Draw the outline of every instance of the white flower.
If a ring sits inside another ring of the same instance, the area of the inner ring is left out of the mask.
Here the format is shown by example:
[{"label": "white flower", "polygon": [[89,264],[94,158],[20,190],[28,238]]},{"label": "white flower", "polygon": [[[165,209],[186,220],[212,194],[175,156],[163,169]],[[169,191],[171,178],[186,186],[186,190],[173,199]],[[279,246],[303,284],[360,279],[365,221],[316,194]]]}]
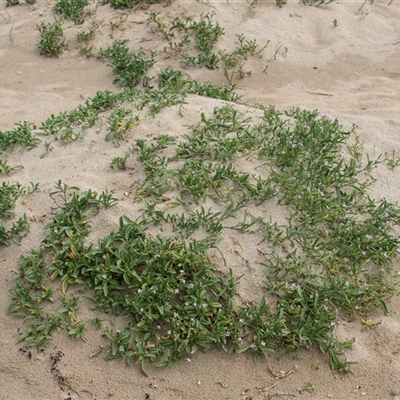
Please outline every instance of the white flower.
[{"label": "white flower", "polygon": [[263,341],[261,341],[261,346],[264,347],[265,347],[266,343]]}]

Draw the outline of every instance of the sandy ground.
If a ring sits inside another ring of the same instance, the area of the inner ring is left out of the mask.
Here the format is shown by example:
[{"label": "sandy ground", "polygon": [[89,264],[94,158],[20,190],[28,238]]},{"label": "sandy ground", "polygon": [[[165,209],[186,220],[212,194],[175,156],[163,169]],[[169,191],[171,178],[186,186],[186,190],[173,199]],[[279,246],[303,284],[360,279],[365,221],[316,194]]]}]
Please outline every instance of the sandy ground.
[{"label": "sandy ground", "polygon": [[[347,352],[348,358],[359,362],[353,369],[354,375],[343,376],[331,370],[324,354],[312,349],[279,361],[273,354],[269,360],[255,363],[250,355],[230,355],[214,350],[207,354],[197,353],[190,364],[179,365],[175,368],[151,369],[148,378],[136,367],[127,368],[123,361],[105,362],[102,357],[89,358],[91,343],[99,334],[89,327],[87,343],[67,338],[64,334],[57,335],[45,352],[32,351],[31,358],[19,350],[18,331],[22,321],[6,314],[12,283],[12,270],[16,268],[19,256],[39,244],[44,232],[43,223],[32,223],[31,231],[20,246],[2,247],[0,253],[0,400],[43,399],[233,399],[300,398],[331,399],[400,399],[400,299],[394,299],[390,305],[390,315],[385,317],[379,313],[371,317],[381,322],[377,330],[362,329],[361,323],[344,321],[337,327],[339,336],[358,338],[355,347]],[[274,2],[260,0],[252,7],[244,1],[216,2],[176,1],[166,7],[159,5],[151,7],[171,17],[195,15],[212,11],[227,33],[216,45],[220,49],[230,46],[238,32],[261,43],[270,42],[261,58],[251,58],[244,68],[252,74],[237,82],[238,92],[247,100],[276,106],[279,110],[297,107],[312,109],[339,119],[346,128],[354,123],[367,151],[374,156],[394,150],[400,151],[400,3],[394,0],[389,7],[386,0],[366,4],[356,1],[335,2],[325,7],[314,8],[291,2],[279,9]],[[104,63],[79,55],[73,35],[77,28],[71,23],[65,24],[70,48],[57,59],[40,56],[36,44],[39,38],[35,25],[42,20],[52,21],[51,2],[39,0],[32,6],[0,7],[0,130],[11,129],[17,121],[30,121],[39,124],[52,114],[73,109],[99,90],[116,90],[110,68]],[[57,147],[43,159],[39,158],[44,148],[22,153],[14,152],[9,161],[23,164],[24,169],[3,180],[29,185],[30,181],[39,182],[42,192],[25,198],[25,204],[18,203],[16,213],[27,212],[28,216],[48,215],[51,204],[48,192],[59,179],[82,188],[109,189],[122,199],[133,183],[122,176],[109,172],[109,160],[122,152],[92,133],[81,142]],[[130,12],[122,30],[111,34],[108,22],[123,13],[105,6],[97,8],[96,19],[105,21],[96,44],[109,43],[113,38],[128,37],[131,49],[143,45],[155,49],[164,47],[164,42],[144,24],[136,23],[147,19],[149,10]],[[184,125],[195,121],[201,112],[209,112],[219,101],[190,95],[184,118],[178,116],[178,106],[163,110],[156,118],[143,120],[130,139],[145,137],[150,132],[184,132]],[[398,171],[381,164],[376,171],[377,182],[372,191],[373,196],[396,202],[399,197]],[[60,368],[75,390],[62,391],[50,371],[50,355],[63,351]],[[114,227],[120,213],[132,213],[129,201],[122,201],[112,212],[100,217],[98,229]],[[209,71],[201,69],[189,71],[197,79],[209,78]],[[212,75],[213,82],[225,83],[225,79],[219,70]],[[271,371],[289,373],[285,378],[275,379]],[[311,382],[317,387],[311,392],[302,390]],[[156,68],[168,66],[170,61],[166,60]]]}]

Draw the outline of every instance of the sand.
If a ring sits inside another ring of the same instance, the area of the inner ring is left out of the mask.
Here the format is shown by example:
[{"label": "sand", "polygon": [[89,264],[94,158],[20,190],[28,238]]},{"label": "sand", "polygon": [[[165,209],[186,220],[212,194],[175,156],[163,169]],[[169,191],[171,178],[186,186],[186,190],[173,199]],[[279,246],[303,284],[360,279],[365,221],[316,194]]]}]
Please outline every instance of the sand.
[{"label": "sand", "polygon": [[[360,1],[340,1],[317,8],[291,2],[280,8],[272,1],[259,1],[252,7],[245,1],[217,2],[176,1],[167,6],[155,5],[148,10],[131,11],[120,29],[111,32],[109,20],[116,21],[124,12],[99,5],[94,18],[105,22],[95,40],[97,46],[105,45],[115,39],[126,37],[132,49],[142,46],[160,50],[166,43],[145,24],[138,23],[147,19],[151,9],[156,10],[170,17],[193,16],[212,11],[226,33],[217,44],[218,50],[231,46],[236,34],[242,33],[262,44],[270,41],[261,58],[253,57],[244,65],[248,75],[243,79],[236,79],[237,89],[245,100],[274,106],[281,110],[297,107],[318,111],[341,121],[344,127],[355,125],[366,150],[372,156],[399,151],[400,109],[400,3],[383,1],[364,4]],[[346,352],[348,358],[359,362],[353,368],[353,375],[341,375],[330,368],[327,358],[313,348],[280,360],[273,355],[267,360],[254,363],[251,355],[229,355],[217,350],[204,354],[197,352],[191,361],[173,368],[151,369],[147,378],[137,366],[127,367],[123,361],[106,361],[101,357],[89,357],[98,334],[94,329],[88,329],[88,342],[70,339],[64,334],[57,335],[45,351],[31,350],[31,358],[22,350],[18,338],[22,320],[5,313],[10,301],[9,289],[13,283],[13,269],[17,269],[19,256],[38,246],[44,233],[44,224],[36,220],[20,246],[0,247],[0,400],[40,399],[227,399],[307,398],[324,399],[400,399],[400,301],[397,297],[390,304],[388,317],[377,311],[371,318],[380,323],[377,330],[363,329],[360,322],[342,320],[337,329],[340,337],[358,339],[354,347]],[[40,36],[34,26],[42,20],[53,21],[51,8],[54,2],[38,0],[34,5],[23,4],[5,8],[3,3],[0,8],[0,131],[11,129],[18,121],[32,121],[38,125],[52,114],[73,109],[100,90],[120,90],[112,83],[114,76],[106,64],[79,54],[74,36],[76,29],[73,23],[65,23],[69,49],[58,58],[40,56],[36,44]],[[81,142],[57,147],[41,160],[43,146],[28,152],[13,151],[9,163],[21,163],[25,168],[0,180],[28,185],[31,181],[40,183],[41,192],[24,198],[16,207],[16,214],[26,212],[29,218],[46,215],[46,222],[50,222],[52,201],[47,194],[59,179],[82,189],[111,189],[122,202],[110,213],[100,215],[96,227],[99,233],[114,228],[121,213],[135,215],[130,202],[123,194],[129,192],[136,178],[134,168],[130,176],[110,172],[109,159],[121,155],[121,150],[104,141],[103,136],[93,132]],[[129,141],[156,133],[184,133],[186,124],[196,122],[201,112],[210,112],[220,101],[189,95],[182,118],[178,106],[165,109],[153,119],[146,117],[130,136]],[[374,173],[377,181],[371,190],[371,196],[397,202],[400,190],[398,172],[381,163]],[[211,79],[216,83],[227,83],[220,70],[193,69],[188,72],[197,79]],[[51,371],[51,358],[59,351],[63,352],[58,366],[71,385],[61,388]],[[257,282],[246,280],[249,292],[258,290]],[[171,61],[165,58],[153,72],[170,65]],[[315,390],[305,391],[308,381],[315,385]],[[228,252],[232,241],[222,244]]]}]

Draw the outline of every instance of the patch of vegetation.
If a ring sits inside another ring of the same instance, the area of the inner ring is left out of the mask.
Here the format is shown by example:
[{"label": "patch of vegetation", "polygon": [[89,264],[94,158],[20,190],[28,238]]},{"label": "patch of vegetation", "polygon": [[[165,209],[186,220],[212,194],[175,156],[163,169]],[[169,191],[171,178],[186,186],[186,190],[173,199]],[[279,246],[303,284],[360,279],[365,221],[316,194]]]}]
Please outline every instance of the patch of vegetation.
[{"label": "patch of vegetation", "polygon": [[29,150],[37,146],[40,141],[38,138],[36,138],[33,132],[36,128],[34,124],[26,121],[15,124],[15,128],[11,130],[5,131],[0,132],[0,151],[10,151],[18,147],[21,149],[27,149]]},{"label": "patch of vegetation", "polygon": [[7,228],[6,225],[6,221],[14,217],[13,209],[17,200],[21,195],[38,191],[38,184],[31,183],[31,188],[27,188],[23,187],[19,184],[11,184],[3,181],[0,187],[0,245],[10,245],[12,240],[17,243],[20,243],[21,239],[27,232],[30,227],[25,214],[17,219],[19,220],[12,223],[11,227]]},{"label": "patch of vegetation", "polygon": [[[344,161],[340,152],[352,132],[343,132],[338,123],[312,112],[297,109],[283,114],[272,108],[264,109],[258,117],[246,118],[234,107],[230,105],[215,109],[210,116],[202,115],[199,123],[191,127],[192,133],[179,142],[167,135],[161,135],[152,142],[136,140],[136,150],[147,180],[135,195],[143,201],[145,212],[134,221],[122,216],[118,230],[100,239],[96,247],[85,242],[90,232],[90,221],[102,206],[109,207],[116,203],[109,193],[80,192],[59,182],[53,196],[59,209],[40,248],[21,260],[21,267],[17,273],[10,313],[23,316],[30,324],[20,338],[30,346],[48,343],[56,328],[62,328],[71,336],[84,337],[84,322],[79,322],[76,310],[78,299],[67,298],[67,287],[76,283],[93,291],[95,309],[129,316],[129,323],[117,330],[106,329],[105,333],[109,340],[108,358],[124,357],[128,363],[139,361],[146,372],[146,360],[160,366],[190,358],[197,350],[218,346],[228,351],[249,352],[266,355],[282,347],[288,352],[315,345],[329,355],[332,367],[349,372],[352,363],[343,357],[343,350],[353,344],[353,339],[339,341],[334,334],[338,311],[344,310],[361,321],[373,309],[380,308],[387,314],[387,301],[398,292],[398,279],[390,264],[399,251],[399,240],[391,232],[392,226],[399,224],[400,209],[393,204],[375,201],[368,196],[367,189],[373,183],[368,174],[377,161],[368,160],[363,165],[359,146],[350,146],[350,159]],[[247,303],[235,295],[240,278],[224,267],[218,268],[210,262],[207,255],[211,248],[217,248],[227,231],[259,236],[260,263],[265,269],[264,285],[270,297]],[[271,215],[253,215],[261,204],[266,205],[276,203],[288,214],[287,225],[278,226]],[[43,307],[48,300],[56,301],[51,294],[51,284],[58,276],[61,280],[61,304],[59,312],[50,314]],[[242,157],[256,161],[258,173],[238,170],[234,161]],[[149,236],[146,231],[155,225],[161,234]],[[118,170],[127,159],[112,161]],[[162,154],[173,147],[174,156],[170,158]],[[76,305],[67,313],[65,303]],[[168,196],[177,190],[176,201]]]},{"label": "patch of vegetation", "polygon": [[107,119],[108,125],[106,137],[105,139],[108,140],[114,139],[114,144],[118,147],[120,146],[119,139],[125,139],[125,134],[131,129],[138,124],[139,119],[138,116],[133,116],[133,111],[122,107],[115,108]]},{"label": "patch of vegetation", "polygon": [[[158,3],[161,1],[157,0],[103,0],[101,4],[108,4],[112,7],[118,9],[133,8],[137,8],[146,7],[152,4]],[[168,2],[172,2],[172,0],[171,1]]]},{"label": "patch of vegetation", "polygon": [[145,77],[147,70],[155,64],[154,53],[150,53],[150,58],[145,58],[144,51],[130,52],[128,47],[126,45],[126,40],[118,40],[113,42],[112,46],[104,51],[104,55],[110,59],[110,65],[113,71],[118,76],[114,79],[114,83],[118,83],[125,88],[135,88],[140,82],[147,86],[147,81]]},{"label": "patch of vegetation", "polygon": [[[393,229],[400,224],[400,210],[397,205],[371,198],[367,190],[374,182],[370,171],[381,161],[368,159],[353,129],[346,133],[337,122],[310,111],[296,109],[284,113],[261,105],[250,106],[252,113],[241,114],[233,81],[248,74],[243,68],[248,56],[259,56],[268,43],[260,48],[257,42],[238,34],[234,50],[213,52],[214,45],[224,33],[223,27],[213,21],[214,14],[202,14],[197,21],[190,18],[178,19],[168,23],[156,13],[151,12],[148,21],[169,42],[163,52],[178,56],[184,67],[221,68],[230,86],[221,86],[192,79],[185,72],[171,68],[162,69],[154,78],[147,75],[156,62],[157,53],[142,49],[131,52],[125,40],[116,40],[105,50],[87,52],[108,61],[115,75],[114,83],[122,87],[122,92],[101,91],[73,110],[52,115],[38,127],[27,122],[17,124],[15,129],[0,133],[0,151],[10,151],[18,147],[31,149],[39,143],[38,134],[64,144],[83,139],[86,132],[100,121],[106,126],[106,140],[124,148],[129,130],[139,123],[139,111],[146,107],[152,117],[166,107],[185,103],[187,94],[196,94],[231,102],[198,119],[182,139],[165,134],[150,139],[136,139],[125,155],[111,159],[110,168],[125,173],[127,158],[136,156],[145,178],[134,194],[134,201],[142,203],[141,213],[134,221],[122,214],[117,229],[97,239],[97,244],[89,243],[92,222],[100,210],[111,208],[117,201],[110,192],[82,191],[58,181],[50,195],[56,212],[39,247],[21,258],[8,312],[24,318],[25,328],[19,338],[28,346],[45,346],[60,329],[72,337],[85,339],[85,321],[80,321],[78,310],[83,299],[91,300],[94,310],[111,316],[111,320],[123,315],[127,322],[115,328],[103,328],[99,317],[91,321],[108,338],[107,359],[124,358],[128,364],[138,362],[146,374],[148,362],[161,366],[189,360],[198,349],[207,350],[214,346],[230,352],[249,352],[267,357],[273,350],[285,354],[313,346],[328,354],[332,368],[349,373],[352,363],[346,359],[344,350],[352,346],[355,339],[339,340],[334,331],[341,311],[371,327],[375,324],[366,319],[371,311],[378,308],[388,314],[387,302],[399,292],[399,278],[392,265],[400,250],[400,242]],[[249,265],[242,242],[249,234],[257,239],[257,265],[264,272],[259,278],[264,290],[254,301],[238,295],[242,277],[226,265],[222,242],[229,234],[234,234],[243,252],[235,251],[244,266]],[[18,240],[29,227],[25,216],[6,229],[2,220],[13,216],[11,209],[24,190],[20,186],[2,183],[0,244],[10,244],[11,239]],[[37,26],[42,38],[38,45],[44,55],[59,55],[65,47],[61,21],[52,24],[43,22]],[[77,23],[83,23],[85,3],[59,0],[56,11]],[[86,45],[101,25],[95,23],[76,36],[79,44]],[[114,8],[135,7],[144,3],[136,0],[108,0]],[[394,153],[384,159],[393,169],[398,163],[398,156]],[[269,210],[278,208],[285,219],[278,224]],[[17,168],[0,161],[0,172],[9,173]],[[211,261],[210,252],[218,252],[221,265]],[[45,142],[45,155],[53,149],[52,142]],[[311,391],[316,388],[309,382],[303,390]],[[73,294],[69,289],[73,284],[80,289]]]},{"label": "patch of vegetation", "polygon": [[54,11],[59,14],[65,19],[73,21],[77,24],[81,24],[84,22],[85,12],[85,8],[88,4],[88,0],[57,0],[54,6]]},{"label": "patch of vegetation", "polygon": [[51,57],[52,56],[59,56],[63,52],[66,47],[65,39],[62,26],[60,20],[56,20],[52,23],[47,23],[43,21],[39,23],[36,27],[40,34],[41,38],[36,46],[40,49],[41,54]]},{"label": "patch of vegetation", "polygon": [[[222,66],[224,75],[231,86],[235,75],[243,79],[247,73],[244,70],[244,66],[247,60],[248,55],[260,55],[267,46],[268,42],[260,50],[256,39],[249,40],[242,34],[236,34],[237,39],[236,48],[231,52],[224,51],[212,52],[214,46],[222,35],[224,35],[224,31],[219,24],[212,21],[216,13],[202,14],[197,22],[191,18],[181,19],[175,19],[168,25],[160,15],[159,13],[151,12],[146,23],[155,25],[155,30],[163,35],[165,39],[169,40],[168,45],[163,49],[167,53],[171,53],[181,57],[181,65],[185,68],[198,67],[205,66],[210,69],[216,69]],[[190,45],[194,40],[194,49],[190,51]]]}]

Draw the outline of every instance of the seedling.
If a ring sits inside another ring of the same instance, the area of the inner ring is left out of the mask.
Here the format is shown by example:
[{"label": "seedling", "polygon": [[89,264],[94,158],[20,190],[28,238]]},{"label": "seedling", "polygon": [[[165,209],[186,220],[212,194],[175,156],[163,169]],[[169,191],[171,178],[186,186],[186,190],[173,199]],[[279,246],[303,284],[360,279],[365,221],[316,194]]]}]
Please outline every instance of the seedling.
[{"label": "seedling", "polygon": [[269,41],[260,49],[258,48],[259,46],[256,39],[251,40],[244,38],[246,37],[242,34],[236,34],[237,40],[239,41],[235,44],[237,44],[237,49],[236,47],[235,53],[243,55],[245,55],[249,54],[253,56],[256,55],[260,55],[263,50],[268,46],[269,42]]},{"label": "seedling", "polygon": [[54,149],[51,142],[45,142],[44,145],[45,149],[45,153],[43,153],[40,157],[40,158],[44,158],[48,153],[54,150]]},{"label": "seedling", "polygon": [[113,111],[107,119],[108,127],[107,126],[106,142],[113,139],[116,147],[120,146],[119,140],[124,139],[127,132],[131,129],[138,124],[139,118],[138,116],[133,116],[132,110],[130,110],[120,107],[118,107]]},{"label": "seedling", "polygon": [[127,152],[124,157],[116,157],[112,159],[110,166],[116,171],[121,170],[125,170],[126,168],[126,163],[131,154],[130,152]]},{"label": "seedling", "polygon": [[389,155],[387,152],[385,155],[385,160],[389,166],[392,170],[400,165],[400,154],[394,150],[392,150],[392,151]]},{"label": "seedling", "polygon": [[90,25],[88,30],[84,31],[81,31],[76,34],[76,37],[80,46],[84,45],[92,39],[93,39],[96,33],[102,25],[103,21],[92,21]]},{"label": "seedling", "polygon": [[12,210],[17,199],[22,195],[28,192],[32,193],[38,189],[37,185],[32,184],[32,190],[25,188],[18,184],[13,184],[13,185],[3,182],[0,188],[0,245],[11,245],[11,240],[12,240],[19,244],[23,236],[25,236],[29,228],[29,224],[25,214],[23,216],[19,217],[17,221],[13,222],[9,229],[5,224],[6,220],[10,219],[15,216]]},{"label": "seedling", "polygon": [[228,82],[232,85],[234,76],[237,75],[241,78],[245,77],[245,73],[243,68],[245,63],[245,58],[241,55],[234,52],[232,53],[226,53],[224,50],[219,53],[223,67],[223,71],[224,75]]},{"label": "seedling", "polygon": [[65,38],[63,34],[62,24],[61,24],[60,20],[57,20],[52,23],[47,23],[43,21],[39,23],[36,27],[40,34],[41,38],[37,45],[41,52],[41,54],[51,57],[52,56],[59,56],[63,52],[66,47]]},{"label": "seedling", "polygon": [[23,166],[21,165],[10,166],[7,161],[7,159],[4,160],[0,159],[0,174],[4,174],[10,175],[11,172],[16,171],[23,168]]}]

